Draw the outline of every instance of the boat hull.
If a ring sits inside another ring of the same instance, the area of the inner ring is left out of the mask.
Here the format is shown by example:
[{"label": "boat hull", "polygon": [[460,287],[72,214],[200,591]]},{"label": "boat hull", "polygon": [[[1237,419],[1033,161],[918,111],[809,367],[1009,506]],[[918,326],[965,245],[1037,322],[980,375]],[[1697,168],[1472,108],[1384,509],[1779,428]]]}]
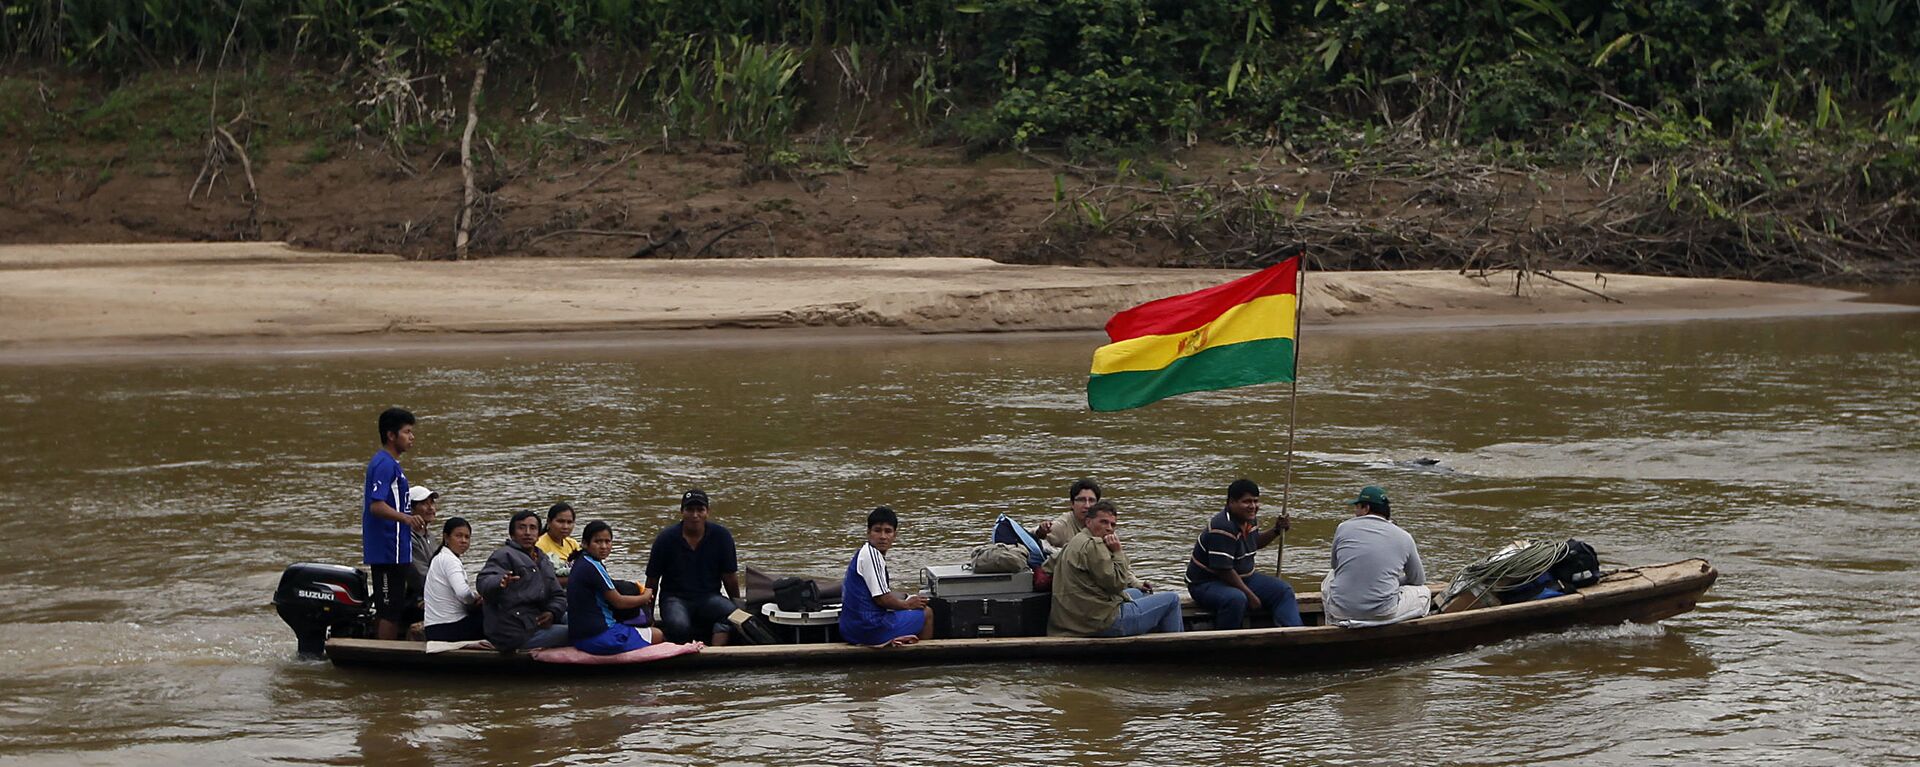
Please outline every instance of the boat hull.
[{"label": "boat hull", "polygon": [[[907,646],[879,649],[839,644],[710,647],[701,652],[635,665],[561,666],[538,662],[527,654],[464,649],[427,655],[423,643],[338,638],[326,642],[327,655],[337,666],[403,668],[425,671],[465,669],[558,671],[571,669],[593,673],[669,674],[697,670],[813,665],[851,666],[879,663],[917,665],[1005,661],[1146,662],[1165,664],[1204,663],[1219,653],[1267,654],[1286,668],[1364,663],[1464,649],[1527,634],[1585,626],[1654,622],[1690,611],[1717,578],[1717,572],[1702,558],[1661,565],[1624,569],[1575,594],[1543,600],[1431,616],[1404,623],[1360,629],[1320,626],[1204,631],[1119,638],[1026,637],[930,640]],[[1318,612],[1318,593],[1300,597],[1303,612]]]}]

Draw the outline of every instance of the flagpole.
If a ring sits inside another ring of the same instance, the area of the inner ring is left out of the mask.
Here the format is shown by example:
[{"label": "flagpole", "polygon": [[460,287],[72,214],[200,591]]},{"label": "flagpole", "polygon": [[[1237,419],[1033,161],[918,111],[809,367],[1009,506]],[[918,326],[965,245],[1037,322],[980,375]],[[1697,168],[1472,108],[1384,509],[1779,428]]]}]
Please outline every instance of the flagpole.
[{"label": "flagpole", "polygon": [[[1305,292],[1306,260],[1303,245],[1297,254],[1299,261],[1296,272],[1296,309],[1293,332],[1294,336],[1292,370],[1289,398],[1290,411],[1287,435],[1286,456],[1281,515],[1284,520],[1289,517],[1291,486],[1293,475],[1294,443],[1297,420],[1297,398],[1299,367],[1299,354],[1302,332],[1302,320]],[[1275,576],[1281,576],[1284,555],[1286,530],[1282,529],[1277,539]]]}]

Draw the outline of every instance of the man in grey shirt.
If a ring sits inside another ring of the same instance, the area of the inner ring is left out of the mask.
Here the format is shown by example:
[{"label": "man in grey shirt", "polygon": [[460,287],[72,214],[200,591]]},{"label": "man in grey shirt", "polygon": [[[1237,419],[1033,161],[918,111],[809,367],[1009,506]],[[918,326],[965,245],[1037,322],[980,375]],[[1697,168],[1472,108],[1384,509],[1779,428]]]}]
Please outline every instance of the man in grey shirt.
[{"label": "man in grey shirt", "polygon": [[1428,614],[1432,592],[1426,587],[1421,559],[1411,535],[1390,521],[1391,509],[1386,492],[1376,485],[1363,488],[1353,503],[1355,516],[1337,526],[1332,545],[1332,568],[1323,581],[1322,592],[1328,623],[1353,628],[1391,624]]}]

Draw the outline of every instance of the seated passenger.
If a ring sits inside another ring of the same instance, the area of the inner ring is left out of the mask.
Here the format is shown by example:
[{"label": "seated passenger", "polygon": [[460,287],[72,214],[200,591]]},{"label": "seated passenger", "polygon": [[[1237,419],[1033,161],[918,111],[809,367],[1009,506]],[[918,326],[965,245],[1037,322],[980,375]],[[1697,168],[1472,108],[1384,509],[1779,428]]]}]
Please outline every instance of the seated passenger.
[{"label": "seated passenger", "polygon": [[436,521],[438,493],[422,486],[414,486],[409,489],[410,513],[422,521],[421,527],[411,531],[411,557],[408,581],[408,594],[412,602],[407,621],[412,631],[417,631],[424,618],[424,595],[431,564],[441,544],[432,534],[431,529]]},{"label": "seated passenger", "polygon": [[656,628],[637,628],[617,621],[614,611],[644,608],[653,603],[650,595],[627,596],[620,593],[604,564],[612,550],[612,533],[607,522],[595,520],[587,525],[583,536],[586,542],[575,562],[578,576],[571,579],[567,588],[569,611],[568,634],[575,648],[593,655],[615,655],[663,641],[663,634]]},{"label": "seated passenger", "polygon": [[1033,537],[1043,541],[1055,551],[1063,549],[1074,536],[1085,528],[1085,516],[1092,505],[1102,498],[1102,490],[1094,480],[1084,478],[1073,482],[1068,491],[1068,508],[1053,520],[1042,523],[1032,531]]},{"label": "seated passenger", "polygon": [[572,558],[581,548],[581,543],[570,536],[575,523],[576,513],[568,503],[561,502],[553,505],[548,511],[542,534],[537,540],[536,545],[552,562],[559,583],[562,588],[567,587]]},{"label": "seated passenger", "polygon": [[658,626],[665,632],[668,641],[682,643],[710,636],[712,646],[724,646],[734,628],[728,619],[741,599],[735,543],[728,528],[710,521],[709,496],[698,488],[684,492],[681,502],[682,521],[664,529],[653,542],[646,567],[646,591],[659,594]]},{"label": "seated passenger", "polygon": [[1363,488],[1353,503],[1354,516],[1337,526],[1332,545],[1332,568],[1321,584],[1324,608],[1329,623],[1350,627],[1385,625],[1423,616],[1429,612],[1433,592],[1425,586],[1423,565],[1412,536],[1390,521],[1391,510],[1386,491],[1376,485]]},{"label": "seated passenger", "polygon": [[568,636],[564,623],[567,607],[566,594],[559,586],[550,561],[536,548],[535,541],[540,535],[539,514],[522,510],[511,517],[509,540],[489,556],[477,579],[477,589],[484,599],[485,607],[483,625],[486,638],[500,650],[529,649],[566,645]]},{"label": "seated passenger", "polygon": [[1058,557],[1053,575],[1052,602],[1047,634],[1055,636],[1132,636],[1155,631],[1170,633],[1183,631],[1179,595],[1172,592],[1150,594],[1138,588],[1117,533],[1117,507],[1107,500],[1093,504],[1086,517],[1086,528],[1071,539]]},{"label": "seated passenger", "polygon": [[461,558],[471,546],[471,527],[462,517],[452,517],[444,523],[440,545],[430,558],[431,563],[424,588],[425,638],[429,641],[470,641],[484,638],[479,594],[468,584]]},{"label": "seated passenger", "polygon": [[1278,516],[1271,530],[1259,531],[1256,523],[1260,505],[1258,485],[1247,479],[1238,479],[1229,485],[1226,509],[1214,515],[1194,546],[1186,571],[1186,582],[1195,603],[1215,613],[1215,629],[1238,629],[1243,627],[1247,609],[1268,609],[1275,627],[1302,626],[1293,589],[1282,579],[1254,572],[1256,551],[1270,543],[1291,525],[1285,515]]},{"label": "seated passenger", "polygon": [[846,642],[864,645],[902,644],[930,638],[933,626],[932,613],[926,597],[893,592],[884,557],[896,539],[899,524],[896,513],[887,506],[879,506],[867,516],[867,541],[849,562],[841,590],[842,602],[839,620],[840,635]]}]

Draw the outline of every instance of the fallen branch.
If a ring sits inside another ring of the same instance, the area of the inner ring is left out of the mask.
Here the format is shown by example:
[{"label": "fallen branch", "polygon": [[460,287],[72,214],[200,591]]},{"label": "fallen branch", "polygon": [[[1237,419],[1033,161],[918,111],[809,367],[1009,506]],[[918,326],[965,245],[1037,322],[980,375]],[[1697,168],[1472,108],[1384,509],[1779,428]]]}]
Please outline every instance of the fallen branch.
[{"label": "fallen branch", "polygon": [[1611,303],[1626,303],[1621,300],[1597,291],[1572,283],[1543,270],[1535,269],[1534,274],[1558,283],[1595,296]]},{"label": "fallen branch", "polygon": [[559,230],[543,234],[528,241],[527,245],[534,245],[549,239],[562,236],[575,235],[613,237],[651,238],[651,233],[640,231],[615,230],[583,229],[576,228]]},{"label": "fallen branch", "polygon": [[685,238],[685,230],[676,227],[663,239],[655,241],[648,235],[649,243],[642,246],[628,257],[632,258],[643,258],[651,256],[657,250],[677,242],[683,242]]},{"label": "fallen branch", "polygon": [[251,168],[250,158],[243,145],[225,127],[215,127],[216,131],[234,151],[240,160],[252,199],[252,207],[257,215],[260,197]]},{"label": "fallen branch", "polygon": [[[211,86],[209,102],[207,155],[201,170],[189,190],[188,201],[192,200],[204,180],[208,195],[225,162],[225,152],[221,149],[220,135],[225,135],[229,144],[238,148],[231,135],[219,126],[217,121],[220,75],[224,70],[224,63],[240,23],[245,4],[244,0],[236,4],[234,18],[228,34],[223,43],[220,55],[216,63],[216,73]],[[250,191],[255,195],[254,207],[251,214],[257,222],[257,210],[258,194],[248,164],[247,173]],[[236,123],[244,116],[244,105],[242,115],[235,118],[229,125]],[[239,153],[244,158],[245,154],[243,150]]]},{"label": "fallen branch", "polygon": [[759,221],[755,219],[748,219],[729,226],[718,233],[692,254],[691,258],[700,258],[712,248],[715,244],[728,235],[752,225]]},{"label": "fallen branch", "polygon": [[591,188],[612,171],[624,165],[629,158],[641,151],[636,149],[628,152],[615,162],[610,164],[582,185],[574,189],[561,193],[553,199],[562,200]]}]

